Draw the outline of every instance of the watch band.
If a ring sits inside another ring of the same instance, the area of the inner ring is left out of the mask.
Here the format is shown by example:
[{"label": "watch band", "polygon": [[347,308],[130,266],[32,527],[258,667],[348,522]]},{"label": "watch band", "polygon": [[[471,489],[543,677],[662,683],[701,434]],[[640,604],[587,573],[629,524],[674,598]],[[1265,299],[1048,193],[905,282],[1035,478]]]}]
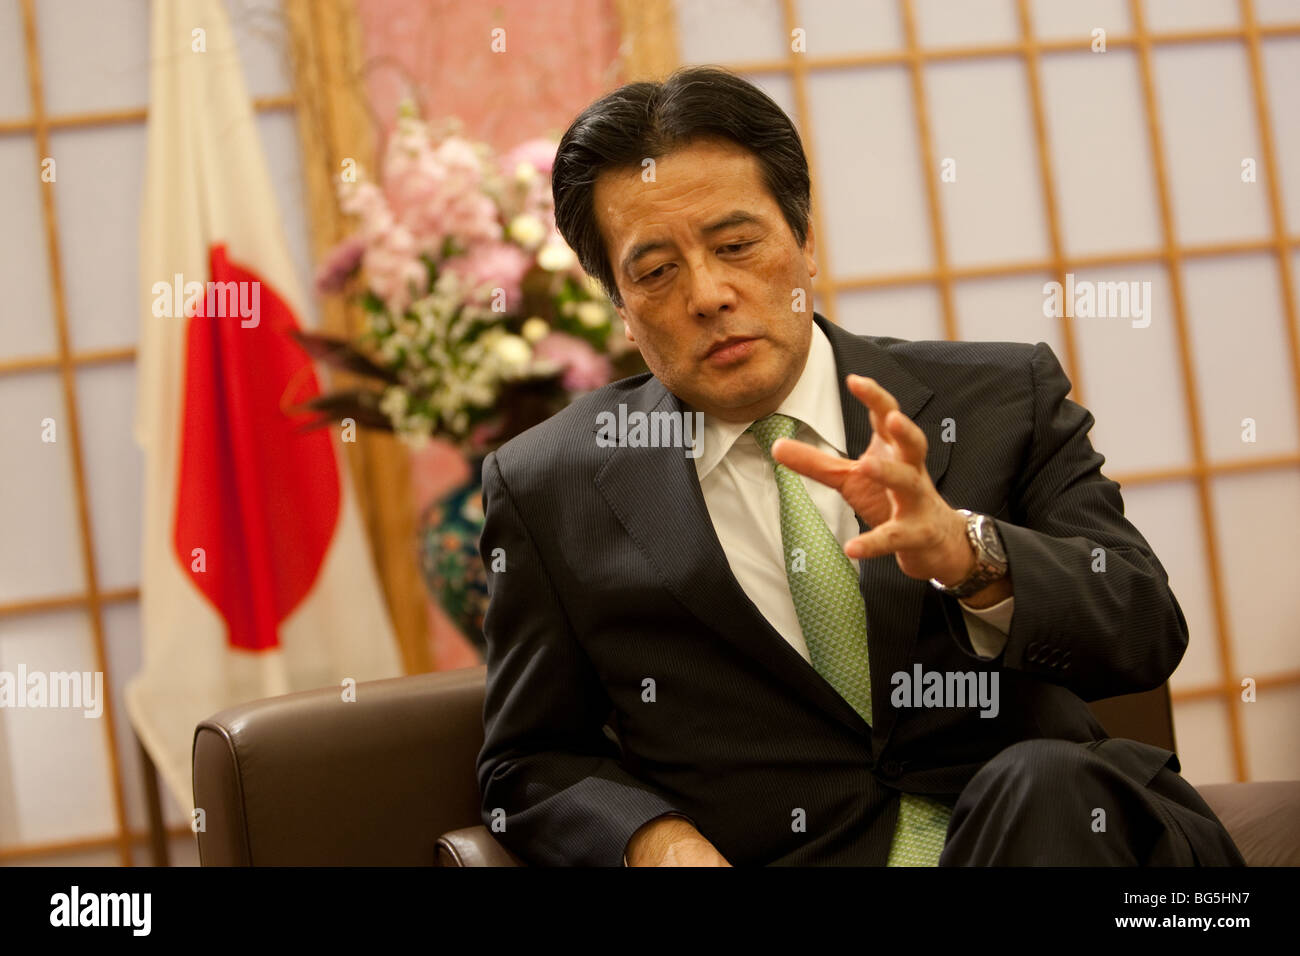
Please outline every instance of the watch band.
[{"label": "watch band", "polygon": [[1008,564],[1004,553],[994,553],[984,543],[985,522],[995,540],[997,549],[1002,550],[993,519],[986,515],[972,512],[967,509],[957,509],[966,519],[966,534],[975,556],[975,564],[970,573],[964,580],[950,587],[933,578],[929,582],[941,592],[960,599],[968,597],[982,590],[990,584],[1006,576],[1008,572]]}]

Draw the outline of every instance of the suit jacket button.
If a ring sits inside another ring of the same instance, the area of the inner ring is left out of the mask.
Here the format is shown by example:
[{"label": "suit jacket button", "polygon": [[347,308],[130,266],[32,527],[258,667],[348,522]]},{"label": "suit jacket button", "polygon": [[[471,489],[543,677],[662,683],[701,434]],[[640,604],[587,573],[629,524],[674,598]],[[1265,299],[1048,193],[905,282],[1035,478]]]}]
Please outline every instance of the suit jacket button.
[{"label": "suit jacket button", "polygon": [[901,765],[896,761],[888,760],[881,763],[879,766],[880,773],[885,777],[892,778],[898,777],[901,771]]},{"label": "suit jacket button", "polygon": [[1030,642],[1026,648],[1026,656],[1029,661],[1037,661],[1038,657],[1038,650],[1039,646],[1037,642]]},{"label": "suit jacket button", "polygon": [[1059,660],[1061,653],[1061,649],[1053,647],[1047,654],[1044,661],[1048,666],[1053,667],[1058,666]]}]

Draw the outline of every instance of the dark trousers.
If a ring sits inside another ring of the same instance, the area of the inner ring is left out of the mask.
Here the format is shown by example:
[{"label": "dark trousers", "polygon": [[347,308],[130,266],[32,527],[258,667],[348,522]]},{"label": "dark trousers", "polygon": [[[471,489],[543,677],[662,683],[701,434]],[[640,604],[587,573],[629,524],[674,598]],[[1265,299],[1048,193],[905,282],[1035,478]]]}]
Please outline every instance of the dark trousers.
[{"label": "dark trousers", "polygon": [[1166,750],[1132,740],[1114,738],[1086,743],[1054,739],[1031,739],[1008,747],[982,767],[962,791],[955,804],[939,866],[1245,866],[1245,862],[1218,818],[1190,784],[1181,777],[1176,756]]}]

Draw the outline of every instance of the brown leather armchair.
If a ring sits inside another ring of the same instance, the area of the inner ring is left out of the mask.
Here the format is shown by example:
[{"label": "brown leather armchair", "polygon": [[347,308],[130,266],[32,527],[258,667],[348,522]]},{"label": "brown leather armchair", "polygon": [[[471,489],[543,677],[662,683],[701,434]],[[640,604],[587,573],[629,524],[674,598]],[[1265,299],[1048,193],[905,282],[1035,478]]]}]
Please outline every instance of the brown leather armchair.
[{"label": "brown leather armchair", "polygon": [[[201,865],[428,865],[465,866],[524,865],[481,824],[475,763],[483,738],[482,712],[486,667],[479,667],[358,684],[355,702],[344,702],[341,689],[329,688],[251,702],[219,712],[197,726],[193,745],[193,781],[196,806],[205,810],[205,827],[198,835]],[[1223,821],[1250,865],[1300,865],[1300,781],[1209,785],[1198,790]],[[1154,691],[1093,703],[1094,712],[1112,735],[1130,737],[1175,750],[1167,686]]]}]

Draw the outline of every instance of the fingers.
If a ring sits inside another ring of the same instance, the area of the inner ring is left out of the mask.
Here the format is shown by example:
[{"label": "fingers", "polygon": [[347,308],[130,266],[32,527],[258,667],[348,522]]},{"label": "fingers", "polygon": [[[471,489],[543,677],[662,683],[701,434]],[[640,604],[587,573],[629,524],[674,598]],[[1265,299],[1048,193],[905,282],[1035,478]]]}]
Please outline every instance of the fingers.
[{"label": "fingers", "polygon": [[801,441],[783,438],[773,443],[771,451],[774,460],[790,469],[835,489],[839,490],[856,463],[822,451]]},{"label": "fingers", "polygon": [[909,499],[922,495],[926,491],[925,478],[929,475],[910,463],[879,458],[863,458],[857,464],[857,469],[875,481]]},{"label": "fingers", "polygon": [[868,559],[890,554],[906,547],[906,540],[907,535],[905,526],[892,520],[848,541],[844,548],[844,552],[849,558]]},{"label": "fingers", "polygon": [[923,468],[928,443],[923,431],[900,410],[896,399],[873,379],[851,374],[847,379],[849,390],[868,408],[873,431],[897,448],[902,459]]},{"label": "fingers", "polygon": [[933,544],[932,534],[918,522],[905,522],[892,520],[846,542],[844,553],[851,558],[869,559],[902,551],[925,548]]}]

